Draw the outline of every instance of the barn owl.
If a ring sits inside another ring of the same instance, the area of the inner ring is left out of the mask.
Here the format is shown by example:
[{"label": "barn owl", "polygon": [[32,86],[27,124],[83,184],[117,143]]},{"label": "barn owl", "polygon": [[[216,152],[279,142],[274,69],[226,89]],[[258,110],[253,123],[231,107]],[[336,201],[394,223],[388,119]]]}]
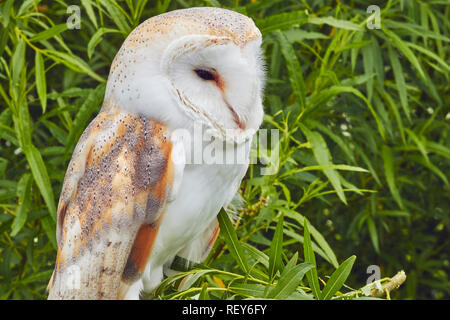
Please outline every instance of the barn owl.
[{"label": "barn owl", "polygon": [[[133,30],[124,42],[112,63],[101,110],[85,130],[77,144],[67,170],[58,206],[57,227],[57,239],[58,249],[55,269],[48,285],[49,299],[139,299],[141,291],[150,292],[160,284],[164,276],[177,271],[173,266],[175,260],[200,262],[205,259],[219,232],[217,216],[222,207],[226,207],[235,195],[248,167],[248,147],[263,118],[262,94],[264,83],[263,61],[261,55],[261,33],[250,18],[229,10],[205,7],[177,10],[150,18]],[[232,152],[245,150],[246,161],[229,163],[192,162],[194,140],[199,136],[196,126],[205,129],[201,134],[205,144],[215,141],[227,146],[224,150],[224,159]],[[176,134],[181,131],[189,133],[192,138]]]}]

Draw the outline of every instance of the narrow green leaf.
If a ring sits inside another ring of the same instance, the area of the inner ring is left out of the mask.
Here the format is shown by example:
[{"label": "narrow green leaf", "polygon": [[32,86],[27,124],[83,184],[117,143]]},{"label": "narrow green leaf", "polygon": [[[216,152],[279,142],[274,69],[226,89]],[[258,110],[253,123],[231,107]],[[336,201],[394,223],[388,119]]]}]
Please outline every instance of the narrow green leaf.
[{"label": "narrow green leaf", "polygon": [[[301,129],[310,143],[315,157],[317,161],[320,165],[327,166],[332,165],[332,159],[327,145],[325,141],[321,135],[317,132],[310,131],[306,126],[300,124]],[[345,195],[343,191],[339,174],[336,170],[330,168],[328,169],[323,169],[323,173],[327,176],[337,193],[342,202],[347,203]]]},{"label": "narrow green leaf", "polygon": [[405,131],[411,138],[417,146],[419,150],[423,156],[426,162],[429,163],[429,160],[426,148],[424,144],[418,136],[411,130],[407,128],[405,128]]},{"label": "narrow green leaf", "polygon": [[56,123],[50,121],[44,120],[42,122],[45,126],[58,141],[59,142],[63,145],[65,145],[67,137],[67,132],[63,129],[59,127]]},{"label": "narrow green leaf", "polygon": [[90,0],[81,0],[81,2],[84,7],[89,18],[97,30],[98,26],[97,20]]},{"label": "narrow green leaf", "polygon": [[29,39],[32,42],[36,42],[46,40],[51,38],[57,35],[66,30],[67,30],[67,25],[68,24],[64,23],[63,24],[59,24],[51,27],[35,35]]},{"label": "narrow green leaf", "polygon": [[56,238],[56,223],[51,217],[47,216],[40,220],[42,226],[54,249],[57,249]]},{"label": "narrow green leaf", "polygon": [[230,253],[243,271],[248,274],[249,267],[248,269],[247,258],[244,254],[243,250],[239,242],[234,228],[226,212],[222,209],[218,215],[218,219],[220,227],[220,234],[223,238],[227,246]]},{"label": "narrow green leaf", "polygon": [[13,222],[11,227],[12,231],[10,233],[12,237],[16,236],[22,228],[26,222],[28,216],[27,213],[29,209],[31,202],[31,175],[27,173],[22,176],[17,185],[17,195],[19,199],[19,205],[17,206],[16,215]]},{"label": "narrow green leaf", "polygon": [[185,281],[183,285],[180,289],[179,291],[183,291],[189,289],[199,278],[208,273],[212,271],[210,270],[203,270],[193,274],[189,275],[189,278]]},{"label": "narrow green leaf", "polygon": [[2,19],[0,19],[2,21],[0,21],[5,29],[8,25],[10,20],[11,9],[13,5],[14,1],[15,0],[6,0],[8,1],[4,2],[0,12],[0,15]]},{"label": "narrow green leaf", "polygon": [[21,148],[24,149],[31,144],[31,125],[30,114],[28,108],[27,100],[22,97],[17,101],[18,105],[18,110],[17,114],[13,115],[14,125],[15,132],[20,144]]},{"label": "narrow green leaf", "polygon": [[398,55],[389,44],[388,48],[389,56],[390,60],[393,70],[395,80],[398,92],[399,92],[400,100],[403,110],[409,121],[411,121],[409,105],[408,104],[407,92],[406,85],[402,68],[401,64],[398,58]]},{"label": "narrow green leaf", "polygon": [[[326,260],[332,264],[336,269],[339,265],[336,256],[330,246],[325,239],[315,227],[309,224],[309,231],[311,235],[319,246],[327,256]],[[285,216],[293,219],[296,221],[304,228],[304,226],[306,219],[303,215],[295,211],[282,208],[282,210]]]},{"label": "narrow green leaf", "polygon": [[9,29],[7,28],[2,28],[0,31],[0,56],[3,56],[3,53],[6,47],[7,41],[8,43],[9,35]]},{"label": "narrow green leaf", "polygon": [[45,113],[47,104],[47,92],[46,81],[45,70],[44,61],[41,55],[38,51],[36,51],[35,58],[35,77],[37,93],[40,100],[43,112],[44,113]]},{"label": "narrow green leaf", "polygon": [[[356,62],[358,54],[360,50],[361,49],[357,47],[352,49],[351,50],[351,60],[352,72],[355,70]],[[362,31],[360,32],[356,32],[354,38],[353,42],[361,42],[365,34],[366,33]]]},{"label": "narrow green leaf", "polygon": [[27,12],[34,6],[36,5],[36,1],[34,0],[27,0],[23,1],[18,11],[17,12],[17,16],[19,17],[23,15]]},{"label": "narrow green leaf", "polygon": [[403,143],[406,143],[404,131],[403,119],[400,113],[398,105],[392,96],[385,90],[379,89],[377,92],[379,93],[386,103],[386,104],[394,115],[395,118],[398,126],[398,130],[400,134],[401,139]]},{"label": "narrow green leaf", "polygon": [[67,53],[54,50],[43,50],[43,53],[52,59],[57,62],[63,63],[65,65],[69,68],[77,72],[84,73],[101,82],[105,82],[104,78],[95,73],[85,61],[78,57]]},{"label": "narrow green leaf", "polygon": [[282,261],[282,253],[283,235],[283,231],[284,217],[285,216],[281,215],[278,221],[277,225],[271,244],[270,248],[269,261],[269,275],[270,279],[273,279],[277,272],[277,271],[281,270],[283,266]]},{"label": "narrow green leaf", "polygon": [[49,211],[50,215],[55,222],[56,220],[56,209],[54,196],[50,180],[47,169],[40,153],[38,149],[33,145],[29,145],[24,148],[24,152],[26,157],[35,181],[46,204]]},{"label": "narrow green leaf", "polygon": [[391,148],[385,145],[383,145],[382,150],[382,156],[384,164],[386,179],[390,190],[392,195],[397,203],[401,209],[405,209],[399,192],[396,185],[395,180],[395,174],[393,154]]},{"label": "narrow green leaf", "polygon": [[367,219],[368,227],[369,234],[373,245],[376,252],[379,253],[379,247],[378,236],[375,223],[373,219],[369,216]]},{"label": "narrow green leaf", "polygon": [[371,162],[368,157],[364,152],[362,148],[358,146],[356,146],[356,150],[361,157],[361,158],[366,165],[368,169],[379,186],[382,184],[378,175]]},{"label": "narrow green leaf", "polygon": [[327,35],[322,33],[306,31],[301,29],[295,28],[291,28],[291,29],[284,31],[284,33],[289,43],[296,42],[300,42],[304,40],[321,39],[327,39],[330,37]]},{"label": "narrow green leaf", "polygon": [[121,32],[115,29],[105,28],[99,28],[91,38],[88,44],[87,48],[87,52],[89,59],[91,58],[95,48],[101,41],[104,34],[111,33],[119,33]]},{"label": "narrow green leaf", "polygon": [[328,127],[323,125],[318,121],[311,121],[311,122],[316,128],[324,133],[337,144],[346,155],[351,162],[356,163],[356,161],[352,150],[348,147],[348,142],[344,141],[342,137],[339,135],[335,133],[329,128]]},{"label": "narrow green leaf", "polygon": [[23,279],[21,279],[21,283],[24,284],[39,282],[48,282],[48,281],[52,275],[53,271],[53,268],[52,270],[48,270],[44,271],[34,274],[30,275],[30,276]]},{"label": "narrow green leaf", "polygon": [[304,276],[306,272],[310,271],[314,266],[310,263],[303,263],[298,265],[297,265],[287,272],[282,275],[278,281],[276,286],[271,289],[268,294],[268,298],[283,300],[285,299],[296,290]]},{"label": "narrow green leaf", "polygon": [[304,293],[304,292],[295,291],[287,297],[286,300],[308,300],[310,301],[315,299],[309,294]]},{"label": "narrow green leaf", "polygon": [[17,44],[12,57],[11,62],[11,66],[12,80],[13,86],[17,86],[18,84],[19,78],[23,68],[25,61],[25,42],[21,37],[19,41]]},{"label": "narrow green leaf", "polygon": [[312,97],[309,104],[312,106],[307,109],[307,112],[320,107],[322,105],[323,105],[332,98],[340,94],[345,93],[351,93],[363,100],[366,104],[370,112],[376,121],[379,132],[384,141],[385,139],[385,129],[382,123],[376,113],[371,103],[361,92],[356,89],[352,87],[344,86],[332,86],[332,87],[321,91]]},{"label": "narrow green leaf", "polygon": [[[366,76],[368,76],[374,74],[375,69],[375,58],[374,56],[375,54],[373,50],[372,46],[366,46],[362,48],[363,62],[364,69]],[[367,97],[368,101],[372,101],[373,91],[374,85],[374,81],[373,77],[368,77],[368,80],[366,84]]]},{"label": "narrow green leaf", "polygon": [[254,247],[247,243],[241,243],[241,245],[249,254],[251,256],[256,260],[262,264],[268,269],[269,267],[269,257],[263,252]]},{"label": "narrow green leaf", "polygon": [[200,292],[198,300],[202,300],[200,301],[206,300],[210,300],[210,298],[207,290],[208,286],[208,283],[203,283],[201,292]]},{"label": "narrow green leaf", "polygon": [[437,154],[447,158],[448,159],[450,159],[450,148],[447,148],[445,145],[437,143],[432,141],[426,140],[425,143],[425,147],[426,147],[428,151],[433,152]]},{"label": "narrow green leaf", "polygon": [[85,129],[92,114],[97,110],[98,110],[103,100],[105,87],[105,84],[100,84],[90,93],[80,108],[73,121],[72,126],[66,141],[66,152],[70,152],[74,147],[77,141]]},{"label": "narrow green leaf", "polygon": [[334,295],[342,286],[345,282],[349,275],[355,261],[356,257],[353,255],[343,262],[335,271],[331,276],[322,291],[321,299],[326,300],[331,299]]},{"label": "narrow green leaf", "polygon": [[407,43],[408,46],[426,55],[432,59],[433,59],[445,68],[447,72],[450,72],[450,66],[441,58],[433,52],[416,44],[412,43]]},{"label": "narrow green leaf", "polygon": [[306,92],[304,80],[301,67],[298,59],[292,46],[288,41],[285,35],[282,32],[278,31],[275,34],[277,38],[280,45],[281,51],[284,57],[288,71],[289,79],[295,95],[300,105],[301,110],[304,110],[306,106]]},{"label": "narrow green leaf", "polygon": [[48,99],[52,99],[55,100],[61,97],[66,97],[70,98],[77,97],[86,97],[89,95],[92,90],[91,89],[83,88],[70,88],[60,92],[52,92],[47,95]]},{"label": "narrow green leaf", "polygon": [[289,261],[285,266],[280,276],[281,277],[283,277],[284,274],[288,272],[297,265],[298,259],[298,252],[295,252],[291,259]]},{"label": "narrow green leaf", "polygon": [[[1,158],[0,156],[0,178],[4,177],[5,175],[6,169],[8,165],[8,160],[4,158]],[[0,122],[1,124],[1,120]]]},{"label": "narrow green leaf", "polygon": [[318,277],[315,257],[312,246],[312,242],[310,236],[308,224],[308,220],[304,218],[304,240],[303,245],[305,262],[311,263],[312,267],[306,274],[308,282],[313,294],[316,299],[320,299],[321,295],[321,292]]},{"label": "narrow green leaf", "polygon": [[[145,8],[147,4],[148,0],[142,0],[138,2],[135,9],[135,12],[133,17],[135,21],[139,21],[141,16],[142,16],[143,11]],[[171,2],[171,0],[165,0],[161,8],[160,9],[163,11],[160,13],[168,11],[167,10],[167,9]]]},{"label": "narrow green leaf", "polygon": [[417,70],[418,71],[420,76],[426,81],[426,77],[422,67],[419,61],[412,51],[411,50],[403,40],[393,32],[387,29],[382,26],[383,31],[393,40],[395,44],[397,49],[401,51],[410,62]]},{"label": "narrow green leaf", "polygon": [[317,17],[309,16],[308,21],[308,23],[321,25],[322,24],[326,24],[337,28],[356,31],[362,31],[363,27],[352,22],[347,20],[340,20],[330,16],[326,17]]},{"label": "narrow green leaf", "polygon": [[375,213],[378,215],[390,216],[395,217],[410,217],[410,213],[406,211],[392,210],[380,210]]},{"label": "narrow green leaf", "polygon": [[123,33],[127,35],[130,33],[131,29],[130,25],[128,24],[127,17],[126,13],[123,10],[117,3],[117,2],[109,0],[100,0],[101,4],[102,4],[109,14],[109,15],[116,25]]},{"label": "narrow green leaf", "polygon": [[[445,34],[440,34],[439,28],[435,28],[434,31],[425,28],[417,24],[401,22],[390,20],[385,19],[384,25],[392,29],[402,29],[417,36],[426,37],[440,41],[450,42],[450,38],[444,35]],[[430,17],[434,17],[432,10],[428,10],[429,13],[431,13]],[[433,22],[433,19],[430,20]]]},{"label": "narrow green leaf", "polygon": [[246,296],[254,297],[256,298],[260,298],[264,297],[264,293],[266,288],[267,287],[261,284],[245,283],[233,283],[228,289],[233,292]]},{"label": "narrow green leaf", "polygon": [[289,170],[287,173],[283,174],[283,176],[287,175],[288,176],[293,173],[309,171],[323,170],[326,169],[333,169],[346,171],[363,172],[367,172],[369,171],[363,168],[353,166],[341,164],[332,164],[330,165],[319,165],[307,166],[302,168]]},{"label": "narrow green leaf", "polygon": [[378,85],[381,89],[384,89],[385,73],[384,68],[383,57],[382,52],[377,39],[376,37],[372,37],[371,47],[372,47],[374,58],[374,70],[376,74]]},{"label": "narrow green leaf", "polygon": [[[340,52],[352,49],[352,50],[362,48],[372,44],[373,43],[372,40],[365,40],[363,41],[353,42],[338,49],[336,49],[336,52]],[[364,74],[363,76],[365,76]]]},{"label": "narrow green leaf", "polygon": [[413,156],[415,155],[412,155],[408,156],[408,158],[417,163],[427,168],[435,174],[447,185],[449,184],[448,180],[445,174],[436,166],[429,161],[425,161],[423,157]]},{"label": "narrow green leaf", "polygon": [[[330,259],[325,253],[316,243],[312,241],[312,247],[314,252],[319,255],[331,264],[333,265],[333,264]],[[291,231],[285,228],[284,231],[284,235],[285,235],[293,239],[298,240],[302,245],[304,242],[304,237],[300,235],[293,231]]]},{"label": "narrow green leaf", "polygon": [[254,22],[260,30],[262,34],[267,34],[274,31],[279,30],[287,29],[293,26],[300,26],[308,22],[307,14],[303,11],[295,11],[293,12],[284,13],[273,15],[262,19],[258,19]]},{"label": "narrow green leaf", "polygon": [[[427,11],[433,28],[433,30],[432,34],[437,36],[440,37],[436,39],[436,41],[437,51],[440,57],[444,57],[445,56],[444,52],[444,48],[442,42],[442,41],[446,41],[449,42],[450,38],[440,35],[440,27],[435,15],[433,14],[433,10],[430,9],[430,7],[427,7]],[[441,37],[445,37],[442,40]]]}]

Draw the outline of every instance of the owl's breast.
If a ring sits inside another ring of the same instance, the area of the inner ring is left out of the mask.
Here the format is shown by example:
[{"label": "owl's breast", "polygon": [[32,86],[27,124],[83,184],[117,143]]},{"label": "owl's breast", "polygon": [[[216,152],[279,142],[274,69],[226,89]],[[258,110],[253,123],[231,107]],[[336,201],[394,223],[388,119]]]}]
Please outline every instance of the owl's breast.
[{"label": "owl's breast", "polygon": [[228,155],[228,162],[217,164],[186,164],[184,169],[183,178],[175,200],[169,203],[152,253],[151,260],[151,265],[163,265],[169,261],[188,243],[203,233],[216,217],[222,207],[228,205],[237,191],[241,181],[248,167],[248,146],[240,146],[246,150],[244,160],[231,160],[230,152],[239,152],[239,148],[224,150],[224,159]]}]

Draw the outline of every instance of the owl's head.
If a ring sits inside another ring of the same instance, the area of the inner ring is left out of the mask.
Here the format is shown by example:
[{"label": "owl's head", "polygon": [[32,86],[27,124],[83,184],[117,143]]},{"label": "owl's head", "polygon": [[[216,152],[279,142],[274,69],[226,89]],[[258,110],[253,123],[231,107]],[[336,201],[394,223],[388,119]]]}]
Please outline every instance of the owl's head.
[{"label": "owl's head", "polygon": [[244,134],[257,130],[261,123],[263,115],[262,94],[264,83],[263,61],[261,55],[261,34],[251,19],[241,14],[223,9],[206,7],[177,10],[151,18],[139,25],[128,37],[113,61],[108,81],[105,100],[125,109],[140,113],[163,121],[176,128],[191,126],[194,121],[200,121],[220,136],[229,130]]}]

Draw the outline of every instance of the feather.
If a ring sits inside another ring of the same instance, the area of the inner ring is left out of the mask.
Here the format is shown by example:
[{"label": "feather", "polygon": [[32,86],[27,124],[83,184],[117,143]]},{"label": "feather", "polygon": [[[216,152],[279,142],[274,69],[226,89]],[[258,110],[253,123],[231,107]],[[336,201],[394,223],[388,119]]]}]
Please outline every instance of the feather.
[{"label": "feather", "polygon": [[239,192],[239,191],[234,194],[234,195],[228,206],[225,206],[224,208],[226,212],[234,224],[236,224],[239,219],[239,212],[245,209],[245,204],[246,206],[245,200]]},{"label": "feather", "polygon": [[78,143],[67,171],[58,207],[57,237],[58,247],[56,266],[49,284],[49,299],[112,299],[123,298],[129,286],[140,277],[148,261],[166,206],[173,182],[174,168],[171,160],[172,144],[167,136],[167,128],[158,122],[133,113],[121,111],[115,107],[104,105],[102,110],[86,129]]},{"label": "feather", "polygon": [[220,230],[218,220],[214,219],[212,223],[197,237],[192,240],[179,252],[177,254],[171,263],[164,270],[164,274],[167,276],[171,276],[179,272],[189,270],[197,264],[202,263],[208,256],[214,244],[218,237]]}]

